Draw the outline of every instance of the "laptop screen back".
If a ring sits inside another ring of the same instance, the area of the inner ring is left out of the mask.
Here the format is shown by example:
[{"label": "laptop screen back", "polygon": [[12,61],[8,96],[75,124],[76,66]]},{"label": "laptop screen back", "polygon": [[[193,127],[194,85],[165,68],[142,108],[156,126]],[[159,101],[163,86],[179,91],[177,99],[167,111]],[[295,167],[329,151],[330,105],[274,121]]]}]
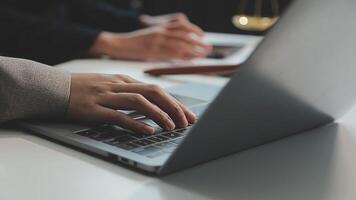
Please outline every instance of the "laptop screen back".
[{"label": "laptop screen back", "polygon": [[327,124],[341,116],[354,104],[356,95],[355,89],[356,83],[356,43],[354,39],[356,35],[356,12],[354,12],[356,1],[346,0],[295,0],[257,49],[236,74],[215,100],[191,132],[168,161],[162,170],[163,174],[249,148],[320,126]]}]

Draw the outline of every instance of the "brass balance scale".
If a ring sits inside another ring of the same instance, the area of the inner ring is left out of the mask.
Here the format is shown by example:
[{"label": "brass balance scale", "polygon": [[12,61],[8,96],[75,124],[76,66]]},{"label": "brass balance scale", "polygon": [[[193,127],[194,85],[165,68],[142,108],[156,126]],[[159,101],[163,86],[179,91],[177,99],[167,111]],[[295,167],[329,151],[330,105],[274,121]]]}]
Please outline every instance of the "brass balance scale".
[{"label": "brass balance scale", "polygon": [[[238,7],[237,13],[232,19],[233,24],[238,28],[242,30],[251,31],[265,31],[269,29],[278,19],[280,13],[278,0],[240,0]],[[270,9],[272,15],[263,16],[263,9]],[[248,12],[248,10],[252,6],[254,12]]]}]

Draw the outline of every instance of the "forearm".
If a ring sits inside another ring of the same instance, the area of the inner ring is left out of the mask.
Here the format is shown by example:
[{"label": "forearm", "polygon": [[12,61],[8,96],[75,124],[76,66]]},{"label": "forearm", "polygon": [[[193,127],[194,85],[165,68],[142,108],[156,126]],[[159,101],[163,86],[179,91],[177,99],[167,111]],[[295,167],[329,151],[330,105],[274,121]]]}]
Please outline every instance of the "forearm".
[{"label": "forearm", "polygon": [[0,26],[5,28],[1,29],[0,34],[0,54],[13,57],[20,57],[38,61],[48,64],[56,64],[76,58],[81,57],[86,57],[97,36],[99,31],[76,25],[66,24],[62,22],[44,19],[9,8],[2,5],[0,7]]},{"label": "forearm", "polygon": [[62,70],[57,69],[35,62],[27,60],[3,57],[0,57],[0,123],[14,119],[27,118],[32,118],[51,117],[56,118],[65,116],[67,110],[70,92],[70,73]]}]

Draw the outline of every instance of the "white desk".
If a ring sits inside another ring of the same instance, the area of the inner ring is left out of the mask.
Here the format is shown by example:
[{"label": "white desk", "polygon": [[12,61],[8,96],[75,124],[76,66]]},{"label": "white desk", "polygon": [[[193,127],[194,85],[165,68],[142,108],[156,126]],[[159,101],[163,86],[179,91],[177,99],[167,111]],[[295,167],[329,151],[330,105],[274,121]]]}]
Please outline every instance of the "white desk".
[{"label": "white desk", "polygon": [[[342,119],[339,127],[333,126],[295,136],[201,165],[160,179],[143,175],[91,156],[76,151],[23,132],[0,128],[0,200],[17,200],[21,199],[32,200],[65,200],[69,199],[78,200],[117,200],[121,199],[144,200],[174,199],[181,200],[217,199],[270,200],[309,200],[329,199],[342,200],[355,199],[356,193],[356,108]],[[147,64],[128,62],[87,60],[70,62],[59,66],[75,72],[84,71],[114,73],[125,73],[142,80],[166,86],[174,85],[187,81],[195,81],[213,84],[223,84],[228,80],[217,77],[189,76],[180,77],[176,76],[159,79],[148,77],[142,74],[142,70]]]}]

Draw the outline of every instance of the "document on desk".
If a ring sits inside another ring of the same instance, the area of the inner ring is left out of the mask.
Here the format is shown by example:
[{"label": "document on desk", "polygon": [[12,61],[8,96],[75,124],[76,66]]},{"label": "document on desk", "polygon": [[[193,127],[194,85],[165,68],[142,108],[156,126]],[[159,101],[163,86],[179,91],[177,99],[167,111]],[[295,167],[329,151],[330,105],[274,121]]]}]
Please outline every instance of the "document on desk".
[{"label": "document on desk", "polygon": [[253,36],[233,34],[217,33],[207,33],[203,41],[213,45],[213,50],[211,54],[206,58],[197,59],[190,61],[173,61],[169,62],[159,63],[151,68],[146,70],[145,73],[156,76],[162,75],[175,74],[182,74],[213,73],[220,74],[229,73],[237,68],[239,64],[243,63],[252,53],[264,37],[258,36]]}]

